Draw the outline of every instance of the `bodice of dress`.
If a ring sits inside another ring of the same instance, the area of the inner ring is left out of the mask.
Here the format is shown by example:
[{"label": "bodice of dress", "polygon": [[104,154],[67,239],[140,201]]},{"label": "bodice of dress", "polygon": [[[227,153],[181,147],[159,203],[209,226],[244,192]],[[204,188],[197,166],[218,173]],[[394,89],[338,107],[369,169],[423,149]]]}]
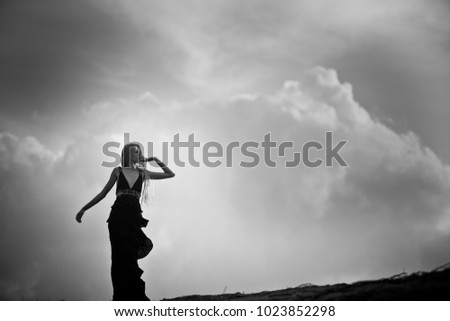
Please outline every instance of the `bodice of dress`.
[{"label": "bodice of dress", "polygon": [[116,200],[111,208],[111,212],[107,222],[111,223],[119,221],[123,224],[126,222],[138,228],[147,226],[148,221],[142,217],[142,210],[140,204],[140,198],[144,177],[144,173],[142,169],[139,169],[139,176],[131,188],[128,182],[122,171],[122,167],[119,167],[119,175],[116,190]]},{"label": "bodice of dress", "polygon": [[125,176],[124,175],[121,167],[119,167],[119,177],[117,182],[116,191],[116,196],[119,197],[125,195],[131,195],[137,197],[137,199],[139,199],[141,194],[143,179],[142,177],[144,173],[140,168],[139,171],[139,175],[133,186],[130,186]]}]

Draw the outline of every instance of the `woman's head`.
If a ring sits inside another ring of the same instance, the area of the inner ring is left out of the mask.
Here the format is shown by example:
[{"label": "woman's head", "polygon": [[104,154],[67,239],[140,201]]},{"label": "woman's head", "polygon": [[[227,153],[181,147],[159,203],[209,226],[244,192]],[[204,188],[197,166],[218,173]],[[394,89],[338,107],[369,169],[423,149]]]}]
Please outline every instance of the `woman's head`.
[{"label": "woman's head", "polygon": [[132,142],[125,145],[122,150],[121,159],[121,163],[122,167],[130,167],[134,164],[143,163],[144,159],[144,155],[143,148],[141,144],[137,142]]},{"label": "woman's head", "polygon": [[[143,148],[141,144],[137,142],[132,142],[125,145],[122,150],[121,159],[121,163],[122,167],[128,168],[133,166],[134,164],[138,164],[140,168],[144,168],[145,170],[144,153]],[[153,190],[153,185],[150,178],[144,179],[142,192],[141,195],[141,199],[144,203],[148,202],[149,198],[153,198],[154,191]]]}]

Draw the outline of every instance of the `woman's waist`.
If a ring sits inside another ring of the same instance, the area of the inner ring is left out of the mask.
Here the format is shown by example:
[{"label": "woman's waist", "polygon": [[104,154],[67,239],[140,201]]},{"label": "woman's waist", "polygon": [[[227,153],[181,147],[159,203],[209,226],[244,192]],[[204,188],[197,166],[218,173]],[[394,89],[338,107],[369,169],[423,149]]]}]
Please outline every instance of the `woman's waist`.
[{"label": "woman's waist", "polygon": [[137,201],[139,201],[141,194],[140,192],[133,189],[120,189],[116,190],[116,196],[117,198],[127,196],[131,196],[137,199]]},{"label": "woman's waist", "polygon": [[113,209],[124,210],[122,211],[129,212],[127,211],[137,212],[141,213],[142,211],[140,202],[138,198],[133,195],[129,194],[123,194],[121,195],[117,195],[116,199],[114,203],[111,207]]}]

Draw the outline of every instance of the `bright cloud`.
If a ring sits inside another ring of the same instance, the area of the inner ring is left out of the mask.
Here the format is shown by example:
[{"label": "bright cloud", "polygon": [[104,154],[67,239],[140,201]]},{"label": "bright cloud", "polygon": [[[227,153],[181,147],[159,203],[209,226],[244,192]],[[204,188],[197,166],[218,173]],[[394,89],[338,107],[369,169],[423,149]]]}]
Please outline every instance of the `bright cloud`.
[{"label": "bright cloud", "polygon": [[[281,163],[292,156],[292,149],[283,157],[272,156],[280,165],[273,169],[263,165],[250,169],[236,166],[243,157],[234,151],[233,167],[177,167],[169,160],[169,165],[177,175],[174,179],[155,182],[155,201],[144,209],[144,215],[152,222],[146,231],[155,243],[155,251],[141,263],[151,299],[157,299],[195,293],[219,293],[224,289],[247,292],[294,286],[304,283],[350,282],[363,278],[383,277],[400,272],[430,269],[447,261],[446,248],[450,239],[449,216],[450,168],[413,133],[397,133],[372,117],[354,98],[352,85],[341,82],[335,70],[318,67],[309,70],[295,81],[288,81],[275,93],[259,92],[191,102],[166,101],[148,92],[138,98],[105,102],[91,107],[80,117],[86,134],[78,133],[62,155],[50,151],[34,138],[21,139],[4,132],[1,137],[2,176],[11,180],[14,171],[22,173],[14,185],[2,184],[2,189],[9,189],[11,195],[28,195],[25,202],[19,203],[11,199],[5,199],[1,220],[10,227],[3,235],[2,252],[8,254],[8,264],[2,265],[1,298],[84,299],[110,299],[109,248],[105,221],[114,198],[113,194],[88,212],[81,226],[74,221],[75,212],[104,187],[111,169],[99,166],[107,157],[101,153],[103,145],[112,139],[122,143],[123,133],[130,133],[131,140],[155,143],[157,156],[164,140],[170,142],[178,132],[185,141],[191,132],[202,144],[213,140],[223,143],[253,141],[260,142],[269,131],[274,142],[292,141],[296,149],[312,139],[324,144],[326,131],[333,131],[333,141],[348,140],[341,153],[349,166],[309,168],[302,165],[292,168],[283,167]],[[10,154],[25,159],[53,160],[52,171],[25,171],[31,164],[9,161]],[[16,269],[31,262],[35,262],[33,268]],[[311,157],[323,157],[322,151],[311,152]],[[34,244],[33,251],[26,249],[30,241]],[[197,160],[201,160],[201,151],[196,151]],[[63,271],[70,271],[70,280]]]}]

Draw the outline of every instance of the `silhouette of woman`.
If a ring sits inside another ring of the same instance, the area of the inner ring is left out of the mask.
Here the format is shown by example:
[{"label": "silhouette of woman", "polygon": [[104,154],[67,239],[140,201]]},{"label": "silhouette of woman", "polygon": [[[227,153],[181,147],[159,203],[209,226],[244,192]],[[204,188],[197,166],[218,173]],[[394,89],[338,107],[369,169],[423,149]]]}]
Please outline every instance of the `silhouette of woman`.
[{"label": "silhouette of woman", "polygon": [[[164,179],[176,176],[162,161],[155,157],[151,157],[147,160],[143,158],[143,151],[139,143],[132,142],[123,146],[121,166],[114,168],[108,181],[103,190],[81,209],[76,216],[76,220],[80,223],[85,212],[103,199],[117,181],[116,192],[116,199],[111,209],[110,215],[107,221],[111,246],[111,274],[113,289],[113,301],[136,301],[149,300],[145,293],[145,282],[140,278],[143,272],[138,265],[137,260],[146,256],[151,250],[153,246],[152,241],[143,233],[142,228],[147,226],[148,220],[142,218],[141,201],[146,201],[148,192],[148,184],[151,179]],[[155,161],[164,172],[153,172],[145,169],[144,161]]]}]

